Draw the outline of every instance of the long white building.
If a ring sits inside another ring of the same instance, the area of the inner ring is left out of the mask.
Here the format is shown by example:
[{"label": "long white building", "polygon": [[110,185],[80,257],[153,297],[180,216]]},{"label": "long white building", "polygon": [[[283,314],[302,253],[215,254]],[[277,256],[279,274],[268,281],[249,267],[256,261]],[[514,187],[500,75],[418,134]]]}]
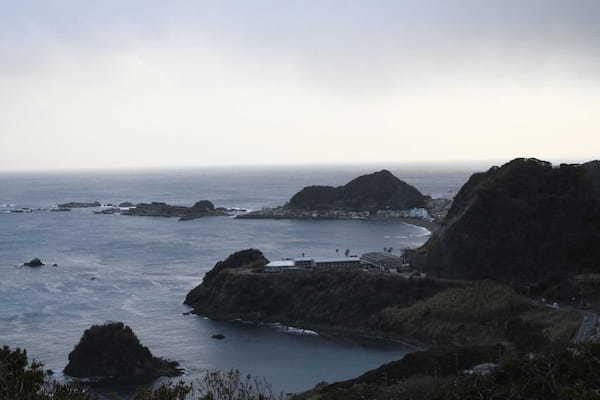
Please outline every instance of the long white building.
[{"label": "long white building", "polygon": [[361,260],[356,257],[345,257],[323,258],[311,258],[303,257],[301,258],[269,262],[265,267],[265,271],[270,272],[292,271],[296,270],[315,269],[357,269],[361,267]]}]

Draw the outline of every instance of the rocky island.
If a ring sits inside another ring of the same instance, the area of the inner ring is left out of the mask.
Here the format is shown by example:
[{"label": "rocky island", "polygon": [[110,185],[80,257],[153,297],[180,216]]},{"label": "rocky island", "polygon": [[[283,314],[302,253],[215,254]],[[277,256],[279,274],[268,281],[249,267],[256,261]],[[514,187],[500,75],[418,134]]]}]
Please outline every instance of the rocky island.
[{"label": "rocky island", "polygon": [[142,345],[130,327],[120,322],[114,322],[103,325],[95,325],[85,331],[80,341],[69,355],[69,361],[64,370],[64,374],[78,378],[92,378],[99,381],[114,383],[149,383],[161,376],[167,376],[171,377],[181,375],[182,371],[176,367],[179,363],[154,357],[148,348]]},{"label": "rocky island", "polygon": [[396,177],[386,169],[381,171],[361,176],[342,186],[335,187],[329,186],[307,186],[293,196],[284,206],[273,208],[267,208],[237,216],[237,218],[254,219],[383,219],[393,218],[402,219],[425,227],[431,230],[437,228],[435,221],[443,216],[449,207],[451,201],[447,199],[433,199],[422,194],[419,190]]},{"label": "rocky island", "polygon": [[226,216],[231,215],[226,208],[215,208],[214,204],[207,200],[203,200],[196,202],[192,207],[169,205],[163,202],[141,203],[122,212],[123,215],[136,216],[169,217],[176,217],[182,220],[190,220],[203,217],[212,216]]}]

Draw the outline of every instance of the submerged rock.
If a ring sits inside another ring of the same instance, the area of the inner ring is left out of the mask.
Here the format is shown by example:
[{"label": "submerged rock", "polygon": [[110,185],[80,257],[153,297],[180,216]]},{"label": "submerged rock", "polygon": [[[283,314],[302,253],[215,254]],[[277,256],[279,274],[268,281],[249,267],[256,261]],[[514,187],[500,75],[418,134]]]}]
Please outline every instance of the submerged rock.
[{"label": "submerged rock", "polygon": [[94,378],[98,380],[119,383],[148,383],[161,376],[178,376],[183,372],[177,368],[178,363],[154,357],[148,348],[141,344],[131,328],[121,322],[113,322],[102,325],[95,325],[85,331],[80,341],[68,357],[69,361],[64,370],[64,374],[78,378]]},{"label": "submerged rock", "polygon": [[31,260],[30,261],[23,264],[24,266],[33,267],[40,267],[45,265],[39,258],[35,258]]},{"label": "submerged rock", "polygon": [[100,207],[101,203],[97,201],[93,202],[72,202],[60,204],[58,206],[59,209],[72,208],[83,208]]}]

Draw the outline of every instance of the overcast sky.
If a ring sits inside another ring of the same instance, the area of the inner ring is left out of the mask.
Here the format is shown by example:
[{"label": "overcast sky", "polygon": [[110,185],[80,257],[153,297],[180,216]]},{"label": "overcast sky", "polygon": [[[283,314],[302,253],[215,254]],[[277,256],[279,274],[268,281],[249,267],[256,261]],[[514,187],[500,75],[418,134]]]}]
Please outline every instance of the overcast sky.
[{"label": "overcast sky", "polygon": [[519,156],[535,156],[549,160],[600,158],[600,0],[411,0],[197,1],[131,0],[4,1],[0,10],[0,170],[226,165],[372,163],[435,160],[509,159]]}]

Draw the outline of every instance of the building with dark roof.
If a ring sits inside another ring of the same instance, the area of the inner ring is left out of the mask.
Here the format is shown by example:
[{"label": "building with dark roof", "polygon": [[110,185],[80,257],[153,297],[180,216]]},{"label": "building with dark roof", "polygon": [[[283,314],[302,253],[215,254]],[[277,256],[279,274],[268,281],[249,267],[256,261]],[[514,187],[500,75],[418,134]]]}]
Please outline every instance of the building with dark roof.
[{"label": "building with dark roof", "polygon": [[389,271],[402,272],[410,270],[410,265],[406,263],[404,257],[381,252],[370,252],[362,255],[360,260],[371,268],[377,269],[383,271]]}]

